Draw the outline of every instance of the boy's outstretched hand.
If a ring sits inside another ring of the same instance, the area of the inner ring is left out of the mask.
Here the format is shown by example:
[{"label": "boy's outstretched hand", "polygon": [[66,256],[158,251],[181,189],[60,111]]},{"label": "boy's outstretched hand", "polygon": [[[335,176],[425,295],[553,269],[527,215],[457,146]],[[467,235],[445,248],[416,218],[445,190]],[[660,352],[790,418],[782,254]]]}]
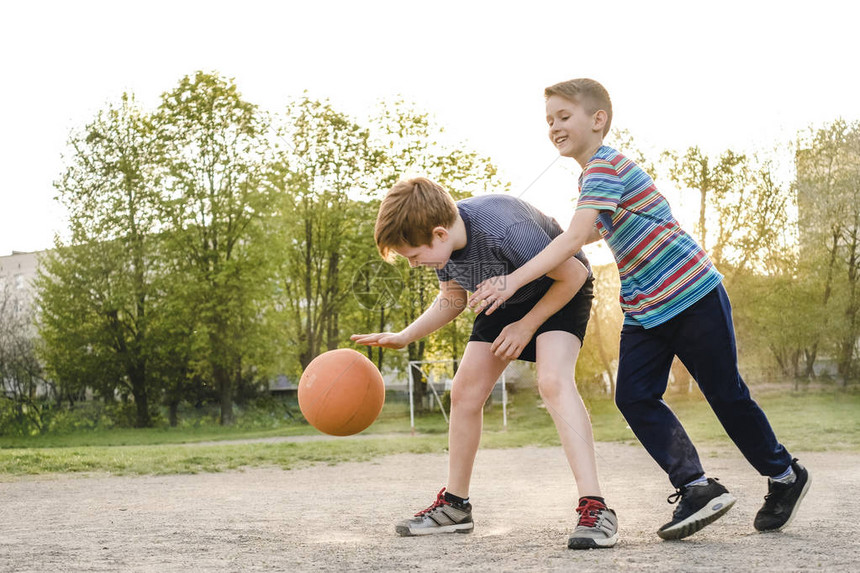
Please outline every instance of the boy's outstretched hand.
[{"label": "boy's outstretched hand", "polygon": [[387,332],[383,333],[359,334],[352,334],[350,339],[360,345],[373,346],[394,349],[402,349],[408,344],[408,340],[400,333],[394,333]]},{"label": "boy's outstretched hand", "polygon": [[489,315],[500,306],[516,292],[519,288],[515,283],[511,275],[500,275],[485,280],[478,284],[477,288],[469,298],[468,304],[471,309],[477,313],[484,312]]}]

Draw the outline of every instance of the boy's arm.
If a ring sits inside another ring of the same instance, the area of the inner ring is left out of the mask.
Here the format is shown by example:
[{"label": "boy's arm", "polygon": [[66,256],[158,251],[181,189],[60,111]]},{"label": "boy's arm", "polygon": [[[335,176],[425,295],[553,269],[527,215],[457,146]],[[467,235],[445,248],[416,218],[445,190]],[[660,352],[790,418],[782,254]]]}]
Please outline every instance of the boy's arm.
[{"label": "boy's arm", "polygon": [[603,239],[603,238],[595,224],[595,226],[592,228],[591,235],[585,243],[586,244],[591,244],[599,241]]},{"label": "boy's arm", "polygon": [[400,332],[408,338],[407,343],[424,337],[444,326],[456,318],[466,307],[468,296],[465,290],[455,281],[440,282],[440,292],[429,308],[411,324]]},{"label": "boy's arm", "polygon": [[476,290],[469,298],[469,306],[478,312],[482,310],[490,314],[524,285],[542,276],[558,266],[564,261],[570,258],[592,239],[596,221],[599,213],[597,209],[585,208],[576,211],[567,230],[560,234],[536,256],[512,273],[503,277],[494,277],[479,284]]},{"label": "boy's arm", "polygon": [[412,342],[430,334],[455,319],[466,307],[468,297],[466,291],[455,281],[440,282],[440,292],[429,308],[408,326],[398,333],[387,333],[355,334],[350,337],[354,342],[363,345],[400,349]]},{"label": "boy's arm", "polygon": [[538,328],[551,316],[557,312],[575,296],[587,279],[589,274],[588,269],[577,259],[572,257],[547,274],[554,282],[544,295],[522,319],[505,327],[493,343],[491,349],[499,358],[511,360],[516,359],[531,339]]}]

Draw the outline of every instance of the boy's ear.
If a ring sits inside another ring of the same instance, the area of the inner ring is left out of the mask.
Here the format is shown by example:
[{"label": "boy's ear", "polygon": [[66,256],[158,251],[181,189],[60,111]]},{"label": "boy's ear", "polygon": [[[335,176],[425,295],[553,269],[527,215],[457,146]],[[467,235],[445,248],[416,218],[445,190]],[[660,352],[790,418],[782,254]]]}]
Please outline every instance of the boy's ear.
[{"label": "boy's ear", "polygon": [[594,131],[598,131],[602,132],[606,124],[608,116],[605,110],[600,109],[594,113],[593,118],[593,124],[592,128]]},{"label": "boy's ear", "polygon": [[447,241],[449,237],[449,233],[448,229],[442,226],[436,226],[432,231],[432,235],[439,238],[443,242]]}]

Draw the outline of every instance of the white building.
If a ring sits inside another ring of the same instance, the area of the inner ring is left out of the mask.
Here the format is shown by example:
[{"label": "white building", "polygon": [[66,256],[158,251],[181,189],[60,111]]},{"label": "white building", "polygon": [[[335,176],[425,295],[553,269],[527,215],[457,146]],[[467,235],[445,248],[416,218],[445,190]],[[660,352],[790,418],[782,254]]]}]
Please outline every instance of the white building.
[{"label": "white building", "polygon": [[[1,343],[5,344],[13,342],[12,348],[16,347],[13,341],[14,337],[22,335],[30,337],[35,336],[35,326],[32,320],[34,312],[35,288],[34,283],[37,276],[40,255],[46,251],[32,252],[13,252],[10,256],[0,256],[0,333],[2,337]],[[21,391],[17,380],[5,377],[8,373],[0,372],[0,391],[10,396]],[[36,394],[41,396],[47,390],[42,383],[37,383]]]},{"label": "white building", "polygon": [[10,298],[14,298],[21,307],[18,311],[24,311],[23,305],[32,302],[34,290],[33,284],[37,275],[38,263],[39,256],[47,251],[26,252],[13,251],[11,255],[5,256],[0,256],[0,296],[6,293]]}]

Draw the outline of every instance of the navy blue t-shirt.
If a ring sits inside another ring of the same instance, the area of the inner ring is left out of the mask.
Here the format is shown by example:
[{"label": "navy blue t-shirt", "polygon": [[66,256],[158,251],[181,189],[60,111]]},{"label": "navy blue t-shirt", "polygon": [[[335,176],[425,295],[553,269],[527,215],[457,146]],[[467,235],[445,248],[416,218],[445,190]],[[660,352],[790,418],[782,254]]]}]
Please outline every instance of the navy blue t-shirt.
[{"label": "navy blue t-shirt", "polygon": [[[468,198],[457,202],[459,213],[465,224],[468,242],[465,247],[452,253],[451,257],[444,267],[436,272],[440,281],[454,280],[467,291],[473,292],[479,283],[491,277],[509,274],[542,251],[562,230],[556,221],[525,201],[506,195],[493,194]],[[519,289],[505,304],[514,304],[537,299],[544,295],[553,281],[549,277],[543,276]],[[591,273],[591,268],[584,254],[581,250],[575,255]]]}]

